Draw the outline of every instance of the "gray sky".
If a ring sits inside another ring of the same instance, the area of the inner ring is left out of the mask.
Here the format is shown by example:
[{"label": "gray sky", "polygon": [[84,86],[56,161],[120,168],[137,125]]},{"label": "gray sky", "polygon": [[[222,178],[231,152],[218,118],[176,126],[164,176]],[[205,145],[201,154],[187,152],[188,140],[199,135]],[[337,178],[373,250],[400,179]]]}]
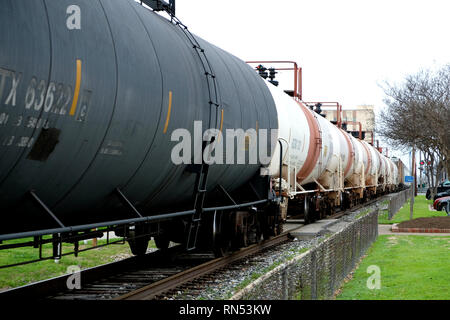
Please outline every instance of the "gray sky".
[{"label": "gray sky", "polygon": [[[377,84],[382,84],[384,80],[399,81],[407,74],[416,72],[423,68],[429,68],[450,62],[450,41],[449,37],[450,25],[450,0],[429,0],[425,1],[405,0],[380,0],[376,1],[354,0],[226,0],[177,0],[177,16],[197,35],[244,60],[296,60],[303,68],[303,88],[305,100],[321,100],[340,101],[344,105],[373,104],[381,108],[383,93]],[[288,87],[292,84],[286,81],[280,85]]]},{"label": "gray sky", "polygon": [[[379,85],[386,81],[399,82],[407,75],[425,68],[435,68],[450,62],[450,41],[449,37],[450,25],[450,0],[379,0],[375,1],[357,0],[220,0],[177,0],[177,16],[195,34],[244,60],[295,60],[303,67],[303,96],[305,101],[340,101],[344,107],[365,104],[375,105],[377,111],[383,107],[383,92]],[[280,78],[280,86],[284,89],[289,89],[292,85],[289,79]]]}]

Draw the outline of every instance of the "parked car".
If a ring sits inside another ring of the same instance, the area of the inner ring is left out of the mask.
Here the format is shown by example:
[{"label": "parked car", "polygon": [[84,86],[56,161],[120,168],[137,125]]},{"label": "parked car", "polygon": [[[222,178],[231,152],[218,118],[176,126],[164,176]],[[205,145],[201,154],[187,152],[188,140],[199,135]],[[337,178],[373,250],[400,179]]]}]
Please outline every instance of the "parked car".
[{"label": "parked car", "polygon": [[433,200],[434,202],[437,199],[444,197],[450,196],[450,188],[449,190],[442,192],[437,193],[434,197]]},{"label": "parked car", "polygon": [[[450,190],[450,182],[448,179],[447,181],[440,183],[437,188],[437,193],[443,192],[449,190]],[[428,188],[426,193],[426,197],[429,201],[431,198],[431,188]]]},{"label": "parked car", "polygon": [[447,205],[447,202],[450,201],[450,196],[446,196],[448,197],[444,197],[436,199],[433,204],[433,208],[441,212],[444,207],[444,205]]},{"label": "parked car", "polygon": [[447,215],[450,216],[450,199],[446,199],[448,200],[444,200],[439,202],[440,204],[439,206],[442,211],[446,211]]}]

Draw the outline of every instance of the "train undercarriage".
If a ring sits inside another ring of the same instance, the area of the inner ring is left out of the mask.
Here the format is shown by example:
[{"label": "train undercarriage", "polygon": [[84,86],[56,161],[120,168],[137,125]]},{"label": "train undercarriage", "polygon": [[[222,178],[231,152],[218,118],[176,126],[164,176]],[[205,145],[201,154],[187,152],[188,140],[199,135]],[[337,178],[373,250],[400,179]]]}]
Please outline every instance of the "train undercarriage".
[{"label": "train undercarriage", "polygon": [[[343,211],[393,191],[397,191],[396,188],[386,188],[381,185],[363,189],[359,188],[347,188],[342,192],[308,192],[289,199],[288,197],[276,198],[276,192],[272,190],[273,196],[271,200],[264,203],[238,209],[226,209],[210,211],[202,217],[200,226],[196,233],[195,249],[212,250],[216,256],[223,256],[237,249],[251,245],[280,234],[283,232],[283,225],[286,219],[303,219],[305,224],[313,223],[318,220],[324,219],[335,214],[339,211]],[[137,231],[136,229],[126,234],[118,232],[119,236],[126,236],[133,254],[140,255],[146,252],[148,243],[152,234],[154,239],[156,247],[163,250],[168,248],[170,242],[181,243],[187,246],[190,223],[189,217],[157,223],[150,229]]]}]

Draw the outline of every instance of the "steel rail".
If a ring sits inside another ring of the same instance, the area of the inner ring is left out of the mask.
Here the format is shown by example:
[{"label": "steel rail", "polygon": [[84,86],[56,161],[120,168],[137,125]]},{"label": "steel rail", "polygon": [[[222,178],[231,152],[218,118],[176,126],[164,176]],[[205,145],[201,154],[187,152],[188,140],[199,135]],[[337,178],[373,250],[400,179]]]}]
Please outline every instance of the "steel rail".
[{"label": "steel rail", "polygon": [[[86,269],[80,271],[80,278],[82,282],[82,286],[87,283],[89,283],[108,276],[125,271],[130,268],[135,266],[140,263],[150,262],[159,258],[177,254],[183,250],[183,246],[178,245],[170,248],[166,251],[160,251],[160,250],[149,253],[142,257],[135,256],[118,261]],[[67,285],[67,280],[73,274],[66,274],[61,276],[52,278],[45,280],[0,292],[0,299],[26,298],[35,299],[43,299],[68,290]]]}]

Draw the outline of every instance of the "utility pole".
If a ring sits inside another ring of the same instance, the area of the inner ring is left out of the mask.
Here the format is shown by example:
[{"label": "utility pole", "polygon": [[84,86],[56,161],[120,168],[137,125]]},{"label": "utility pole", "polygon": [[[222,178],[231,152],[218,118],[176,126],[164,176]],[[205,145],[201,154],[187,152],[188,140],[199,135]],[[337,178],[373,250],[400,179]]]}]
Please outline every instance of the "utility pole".
[{"label": "utility pole", "polygon": [[[421,162],[419,162],[420,166],[419,168],[420,172],[420,176],[419,181],[420,187],[423,187],[423,176],[422,178],[423,168]],[[419,152],[419,161],[422,161],[422,155],[423,157],[424,159],[424,154],[423,156],[420,150]]]},{"label": "utility pole", "polygon": [[410,210],[410,220],[414,219],[413,218],[413,211],[415,194],[416,184],[415,164],[415,147],[414,145],[412,150],[411,169],[411,173],[413,177],[413,182],[411,186],[411,191]]}]

